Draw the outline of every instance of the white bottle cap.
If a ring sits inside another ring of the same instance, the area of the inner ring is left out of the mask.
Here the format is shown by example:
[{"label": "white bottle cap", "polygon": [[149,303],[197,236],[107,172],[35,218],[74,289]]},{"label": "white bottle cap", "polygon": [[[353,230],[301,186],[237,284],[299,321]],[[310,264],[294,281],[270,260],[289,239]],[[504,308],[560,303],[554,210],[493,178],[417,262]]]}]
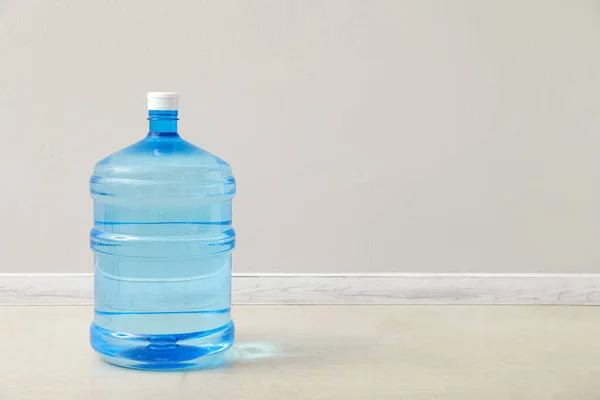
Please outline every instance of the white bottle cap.
[{"label": "white bottle cap", "polygon": [[148,110],[178,110],[178,92],[148,92],[147,96],[148,104]]}]

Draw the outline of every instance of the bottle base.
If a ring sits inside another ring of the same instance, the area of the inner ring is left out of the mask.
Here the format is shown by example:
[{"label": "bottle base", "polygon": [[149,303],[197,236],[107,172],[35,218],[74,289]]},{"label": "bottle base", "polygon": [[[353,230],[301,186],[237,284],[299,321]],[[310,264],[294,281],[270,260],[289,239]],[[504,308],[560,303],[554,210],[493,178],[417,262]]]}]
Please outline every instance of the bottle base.
[{"label": "bottle base", "polygon": [[226,351],[232,346],[235,334],[235,329],[232,321],[222,327],[205,331],[177,334],[144,335],[116,332],[102,328],[93,323],[90,328],[90,342],[93,349],[100,354],[105,361],[118,366],[129,368],[149,370],[169,370],[207,368],[214,367],[223,362]]}]

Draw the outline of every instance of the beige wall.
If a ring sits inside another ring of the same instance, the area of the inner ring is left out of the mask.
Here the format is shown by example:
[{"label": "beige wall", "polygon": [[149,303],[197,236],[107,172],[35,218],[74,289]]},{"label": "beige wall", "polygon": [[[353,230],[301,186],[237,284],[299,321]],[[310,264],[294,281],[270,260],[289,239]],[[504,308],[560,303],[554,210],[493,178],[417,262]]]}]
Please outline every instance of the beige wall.
[{"label": "beige wall", "polygon": [[404,271],[561,272],[600,270],[600,4],[596,1],[425,1],[309,0],[163,1],[0,0],[0,132],[2,140],[0,214],[0,272],[87,272],[93,270],[87,235],[92,224],[88,180],[93,164],[107,154],[141,138],[146,133],[145,94],[147,90],[178,90],[181,94],[181,134],[231,162],[240,184],[234,218],[239,240],[234,262],[237,272],[369,272]]}]

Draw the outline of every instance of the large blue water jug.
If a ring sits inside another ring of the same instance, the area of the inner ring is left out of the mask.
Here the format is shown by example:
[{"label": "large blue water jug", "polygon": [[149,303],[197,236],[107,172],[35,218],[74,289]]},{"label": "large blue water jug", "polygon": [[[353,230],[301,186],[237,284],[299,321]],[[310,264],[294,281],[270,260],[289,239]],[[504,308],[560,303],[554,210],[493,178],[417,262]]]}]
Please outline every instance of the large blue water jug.
[{"label": "large blue water jug", "polygon": [[235,183],[230,166],[225,161],[182,139],[177,130],[178,110],[178,95],[171,92],[148,93],[148,108],[149,132],[144,139],[103,159],[96,165],[90,181],[90,189],[94,202],[94,225],[89,239],[94,255],[94,294],[95,314],[90,333],[91,346],[107,361],[125,367],[148,369],[179,369],[210,365],[220,362],[234,339],[234,326],[230,316],[231,298],[231,254],[235,244],[235,234],[232,225],[232,202],[235,192]]}]

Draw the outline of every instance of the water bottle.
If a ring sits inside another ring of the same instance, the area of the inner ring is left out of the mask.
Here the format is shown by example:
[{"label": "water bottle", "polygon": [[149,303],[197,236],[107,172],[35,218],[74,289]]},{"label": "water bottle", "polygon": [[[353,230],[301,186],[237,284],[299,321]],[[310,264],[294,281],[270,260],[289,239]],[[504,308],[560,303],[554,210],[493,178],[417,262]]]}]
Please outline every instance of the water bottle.
[{"label": "water bottle", "polygon": [[94,204],[94,225],[90,235],[90,245],[94,255],[94,319],[90,331],[90,341],[93,349],[107,361],[120,366],[142,369],[179,369],[210,366],[222,361],[225,352],[234,342],[234,325],[230,317],[231,299],[231,254],[235,244],[235,233],[232,227],[232,202],[235,192],[235,181],[228,163],[181,138],[178,132],[178,94],[170,92],[153,92],[148,94],[149,133],[144,139],[111,155],[97,163],[90,181],[90,189]]}]

